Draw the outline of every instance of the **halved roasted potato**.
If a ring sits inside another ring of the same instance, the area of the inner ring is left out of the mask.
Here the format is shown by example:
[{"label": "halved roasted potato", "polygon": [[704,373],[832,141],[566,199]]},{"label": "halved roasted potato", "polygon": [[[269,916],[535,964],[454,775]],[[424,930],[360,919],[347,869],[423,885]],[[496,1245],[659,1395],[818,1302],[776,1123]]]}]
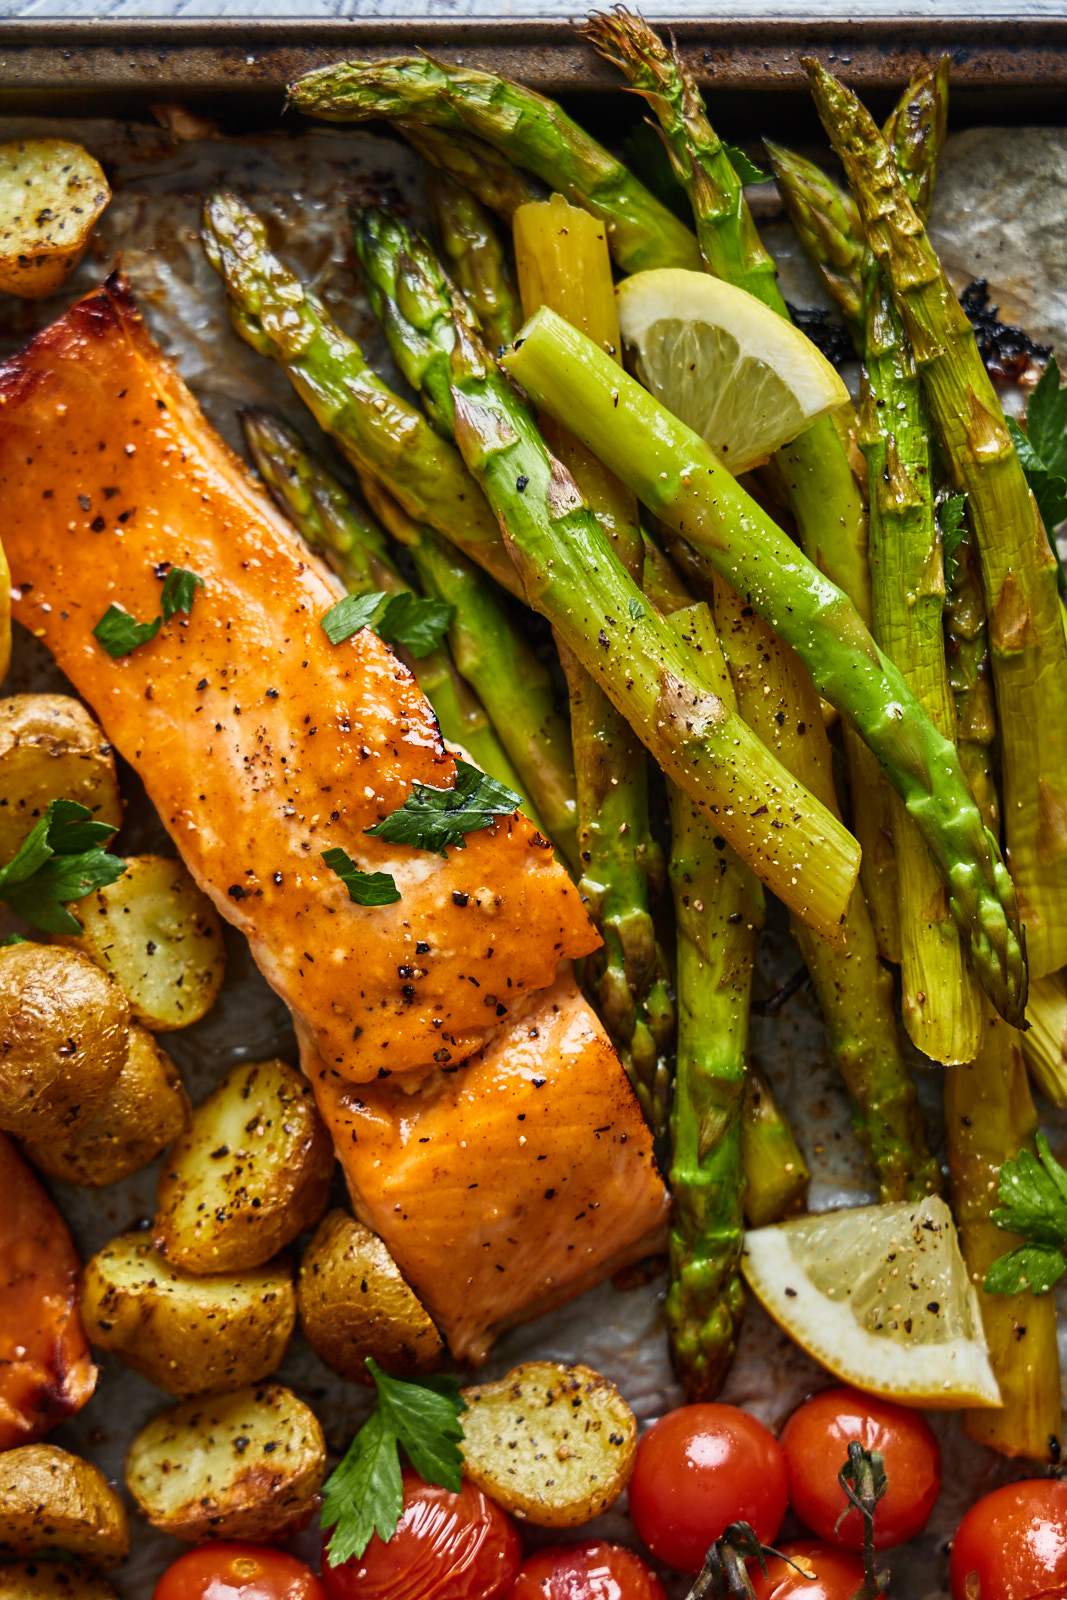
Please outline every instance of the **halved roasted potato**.
[{"label": "halved roasted potato", "polygon": [[204,1015],[213,1004],[224,977],[225,958],[220,921],[216,910],[180,861],[152,855],[127,858],[127,872],[115,882],[69,905],[84,931],[65,940],[112,974],[128,997],[133,1018],[154,1032],[184,1028]]},{"label": "halved roasted potato", "polygon": [[308,1524],[325,1474],[326,1456],[323,1432],[313,1413],[291,1391],[277,1384],[266,1384],[229,1394],[185,1402],[158,1415],[135,1436],[126,1458],[126,1479],[129,1490],[147,1519],[162,1531],[193,1543],[211,1539],[280,1539]]},{"label": "halved roasted potato", "polygon": [[67,695],[49,694],[19,694],[0,700],[0,863],[10,862],[51,801],[65,797],[88,808],[96,821],[109,823],[116,829],[121,825],[123,811],[113,752],[100,726],[81,703]]},{"label": "halved roasted potato", "polygon": [[402,1276],[382,1240],[343,1210],[335,1209],[322,1220],[301,1261],[297,1294],[302,1329],[311,1347],[335,1372],[358,1383],[372,1383],[364,1360],[369,1355],[386,1371],[402,1377],[433,1370],[442,1350],[442,1339],[430,1317]]},{"label": "halved roasted potato", "polygon": [[25,1557],[53,1547],[84,1558],[94,1566],[106,1568],[119,1564],[129,1553],[128,1519],[122,1500],[95,1465],[54,1445],[30,1444],[0,1453],[0,1559]]},{"label": "halved roasted potato", "polygon": [[586,1366],[540,1362],[523,1363],[499,1381],[462,1390],[468,1409],[463,1416],[464,1473],[515,1516],[545,1527],[570,1527],[586,1522],[612,1505],[627,1484],[636,1452],[637,1430],[634,1414],[612,1383]]},{"label": "halved roasted potato", "polygon": [[276,1263],[239,1274],[193,1277],[177,1271],[157,1253],[144,1233],[127,1233],[113,1240],[87,1262],[81,1300],[82,1321],[92,1343],[116,1354],[166,1392],[179,1397],[237,1389],[265,1378],[281,1361],[295,1325],[296,1299],[288,1262]]},{"label": "halved roasted potato", "polygon": [[297,1070],[278,1060],[237,1066],[194,1112],[191,1126],[171,1151],[160,1180],[153,1242],[163,1255],[186,1272],[205,1273],[240,1270],[267,1262],[300,1232],[315,1225],[326,1207],[334,1160],[332,1142],[318,1114],[310,1084]]},{"label": "halved roasted potato", "polygon": [[105,1579],[69,1562],[44,1560],[19,1562],[0,1565],[0,1600],[117,1600],[115,1591]]},{"label": "halved roasted potato", "polygon": [[191,1105],[177,1069],[149,1031],[135,1023],[130,1025],[126,1062],[91,1121],[68,1142],[44,1144],[27,1142],[26,1153],[38,1168],[50,1176],[77,1185],[99,1187],[115,1182],[141,1169],[186,1129],[191,1119]]},{"label": "halved roasted potato", "polygon": [[97,220],[110,199],[110,189],[99,163],[80,145],[52,138],[20,141],[0,145],[0,289],[25,298],[43,297],[57,290],[84,253]]},{"label": "halved roasted potato", "polygon": [[26,942],[0,949],[0,1127],[18,1137],[42,1143],[68,1141],[92,1120],[121,1071],[127,1055],[129,1008],[121,989],[87,958],[71,950]]}]

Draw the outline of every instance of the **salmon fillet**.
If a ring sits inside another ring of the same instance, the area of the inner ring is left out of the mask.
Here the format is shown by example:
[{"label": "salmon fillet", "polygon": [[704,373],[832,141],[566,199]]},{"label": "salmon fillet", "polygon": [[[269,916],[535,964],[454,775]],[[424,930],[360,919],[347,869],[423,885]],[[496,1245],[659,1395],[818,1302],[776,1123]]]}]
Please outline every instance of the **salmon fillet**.
[{"label": "salmon fillet", "polygon": [[[334,647],[319,622],[338,596],[334,581],[265,498],[241,463],[211,428],[175,370],[150,338],[122,276],[116,273],[0,367],[0,472],[4,509],[3,540],[12,569],[16,617],[43,641],[137,772],[192,874],[226,918],[246,934],[258,964],[326,1063],[355,1083],[462,1061],[490,1039],[524,995],[552,984],[559,960],[587,953],[600,942],[568,877],[532,824],[516,812],[441,855],[368,837],[364,830],[401,806],[415,781],[448,789],[456,776],[432,712],[411,674],[368,629]],[[202,577],[188,617],[179,613],[149,642],[117,661],[106,654],[91,632],[112,603],[146,623],[160,613],[161,584],[169,563]],[[322,850],[340,845],[363,871],[391,873],[403,898],[389,907],[360,908],[321,859]]]},{"label": "salmon fillet", "polygon": [[480,1054],[456,1069],[446,1069],[408,1095],[390,1085],[351,1086],[308,1053],[303,1060],[323,1116],[331,1130],[357,1214],[384,1242],[459,1359],[479,1363],[498,1332],[568,1300],[624,1265],[665,1248],[669,1201],[653,1160],[651,1137],[616,1053],[566,965],[551,988],[535,997]]}]

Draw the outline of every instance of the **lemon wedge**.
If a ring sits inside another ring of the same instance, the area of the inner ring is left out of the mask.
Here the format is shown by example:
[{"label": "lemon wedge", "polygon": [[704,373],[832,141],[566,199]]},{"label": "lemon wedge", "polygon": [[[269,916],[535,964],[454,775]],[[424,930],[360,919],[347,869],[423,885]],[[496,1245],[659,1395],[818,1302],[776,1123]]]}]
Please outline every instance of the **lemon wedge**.
[{"label": "lemon wedge", "polygon": [[975,1290],[967,1275],[951,1214],[943,1200],[932,1196],[919,1203],[902,1202],[809,1216],[746,1233],[742,1265],[748,1284],[768,1312],[806,1352],[841,1379],[865,1391],[909,1405],[943,1409],[1000,1405],[999,1389],[989,1361]]},{"label": "lemon wedge", "polygon": [[735,475],[757,465],[820,418],[848,401],[849,394],[840,376],[806,336],[748,292],[698,271],[686,269],[655,269],[625,278],[616,290],[622,342],[636,356],[636,376],[662,404],[697,433]]}]

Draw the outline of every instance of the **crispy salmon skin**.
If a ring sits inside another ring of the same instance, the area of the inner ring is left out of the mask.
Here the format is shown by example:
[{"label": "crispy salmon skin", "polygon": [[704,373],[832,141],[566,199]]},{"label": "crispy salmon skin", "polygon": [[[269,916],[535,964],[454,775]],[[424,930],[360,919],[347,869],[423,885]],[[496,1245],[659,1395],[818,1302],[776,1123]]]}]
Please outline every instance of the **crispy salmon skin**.
[{"label": "crispy salmon skin", "polygon": [[[472,835],[446,856],[369,837],[364,831],[401,806],[415,782],[450,788],[456,773],[428,704],[409,672],[368,629],[332,646],[319,622],[338,596],[332,581],[205,419],[175,370],[151,339],[121,274],[114,275],[0,367],[0,477],[17,618],[45,642],[120,752],[132,763],[195,879],[246,937],[265,976],[296,1014],[302,1035],[342,1075],[356,1082],[458,1062],[484,1045],[520,998],[551,983],[560,959],[585,954],[599,942],[572,884],[535,828],[517,812]],[[171,566],[201,577],[188,616],[179,611],[151,640],[118,660],[106,653],[92,631],[112,604],[144,623],[159,615],[162,583]],[[391,873],[403,898],[392,906],[358,907],[320,853],[340,845],[363,871]]]}]

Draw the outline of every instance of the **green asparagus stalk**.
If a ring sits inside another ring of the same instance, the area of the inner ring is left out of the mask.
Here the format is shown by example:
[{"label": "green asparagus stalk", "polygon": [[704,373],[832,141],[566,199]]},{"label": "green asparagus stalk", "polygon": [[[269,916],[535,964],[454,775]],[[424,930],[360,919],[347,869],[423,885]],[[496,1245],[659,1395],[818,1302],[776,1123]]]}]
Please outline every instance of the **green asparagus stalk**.
[{"label": "green asparagus stalk", "polygon": [[988,599],[993,671],[1001,736],[1005,826],[1009,861],[1018,889],[1035,976],[1063,966],[1067,957],[1067,652],[1054,556],[968,321],[952,291],[880,132],[856,97],[814,61],[808,65],[818,110],[849,176],[871,248],[884,269],[916,357],[930,408],[958,488],[966,491]]},{"label": "green asparagus stalk", "polygon": [[[337,479],[311,455],[299,434],[280,420],[260,410],[250,409],[241,412],[241,423],[253,461],[276,502],[312,548],[324,555],[350,593],[401,592],[411,589],[390,559],[384,533],[360,512]],[[513,789],[523,798],[523,812],[539,827],[543,827],[532,801],[482,705],[444,649],[439,648],[418,659],[398,650],[430,701],[445,739],[462,746],[481,769]]]},{"label": "green asparagus stalk", "polygon": [[[677,178],[687,190],[695,218],[701,256],[707,271],[755,295],[783,318],[790,316],[778,287],[775,264],[761,242],[729,154],[710,123],[698,87],[675,51],[668,50],[644,20],[620,6],[610,15],[594,13],[584,31],[604,56],[615,64],[656,113]],[[846,444],[833,417],[822,418],[776,455],[773,465],[776,483],[785,493],[808,557],[851,599],[868,628],[872,619],[867,553],[867,525],[861,493],[853,475]],[[852,821],[862,847],[861,881],[872,910],[882,952],[888,959],[899,960],[900,944],[896,875],[891,845],[892,817],[889,789],[868,749],[847,724],[844,733],[852,793],[858,797]]]},{"label": "green asparagus stalk", "polygon": [[609,152],[592,139],[554,103],[530,90],[493,74],[437,62],[421,56],[339,63],[308,72],[289,87],[290,102],[300,111],[332,121],[355,122],[383,118],[399,122],[406,132],[412,121],[479,138],[606,223],[613,257],[627,273],[658,266],[698,267],[699,257],[693,234]]},{"label": "green asparagus stalk", "polygon": [[778,1104],[769,1081],[750,1057],[743,1113],[741,1143],[744,1184],[744,1213],[749,1228],[768,1226],[803,1211],[806,1207],[810,1173],[790,1127]]},{"label": "green asparagus stalk", "polygon": [[271,253],[262,221],[236,194],[219,190],[206,198],[201,235],[208,260],[224,279],[236,330],[256,349],[280,362],[323,430],[331,435],[356,470],[379,481],[414,519],[437,529],[516,595],[520,589],[494,517],[451,444],[437,437],[420,412],[392,392],[368,367],[357,345],[338,327],[290,269]]},{"label": "green asparagus stalk", "polygon": [[671,415],[594,344],[549,311],[541,311],[528,323],[503,363],[539,406],[577,433],[638,496],[648,509],[708,557],[714,567],[800,655],[822,695],[853,723],[871,747],[917,823],[948,890],[952,914],[967,937],[975,969],[993,1001],[1010,1022],[1019,1023],[1025,1007],[1026,969],[1013,884],[967,787],[954,746],[940,735],[893,664],[879,651],[849,599],[822,575],[745,493],[700,438]]},{"label": "green asparagus stalk", "polygon": [[475,197],[486,208],[509,220],[520,205],[543,197],[543,189],[491,145],[478,140],[454,134],[432,125],[401,119],[393,123],[427,162]]},{"label": "green asparagus stalk", "polygon": [[492,217],[472,192],[443,175],[431,186],[431,201],[447,267],[452,277],[471,306],[490,348],[495,349],[512,341],[523,319],[517,289]]},{"label": "green asparagus stalk", "polygon": [[1027,1014],[1028,1029],[1021,1037],[1024,1058],[1031,1078],[1043,1096],[1059,1109],[1067,1108],[1067,979],[1063,973],[1054,973],[1034,981],[1031,986]]},{"label": "green asparagus stalk", "polygon": [[946,564],[947,593],[945,617],[946,656],[956,713],[958,747],[962,766],[971,790],[992,832],[1000,834],[1000,805],[993,765],[993,748],[996,732],[996,716],[990,660],[987,613],[977,553],[964,517],[960,542]]}]

